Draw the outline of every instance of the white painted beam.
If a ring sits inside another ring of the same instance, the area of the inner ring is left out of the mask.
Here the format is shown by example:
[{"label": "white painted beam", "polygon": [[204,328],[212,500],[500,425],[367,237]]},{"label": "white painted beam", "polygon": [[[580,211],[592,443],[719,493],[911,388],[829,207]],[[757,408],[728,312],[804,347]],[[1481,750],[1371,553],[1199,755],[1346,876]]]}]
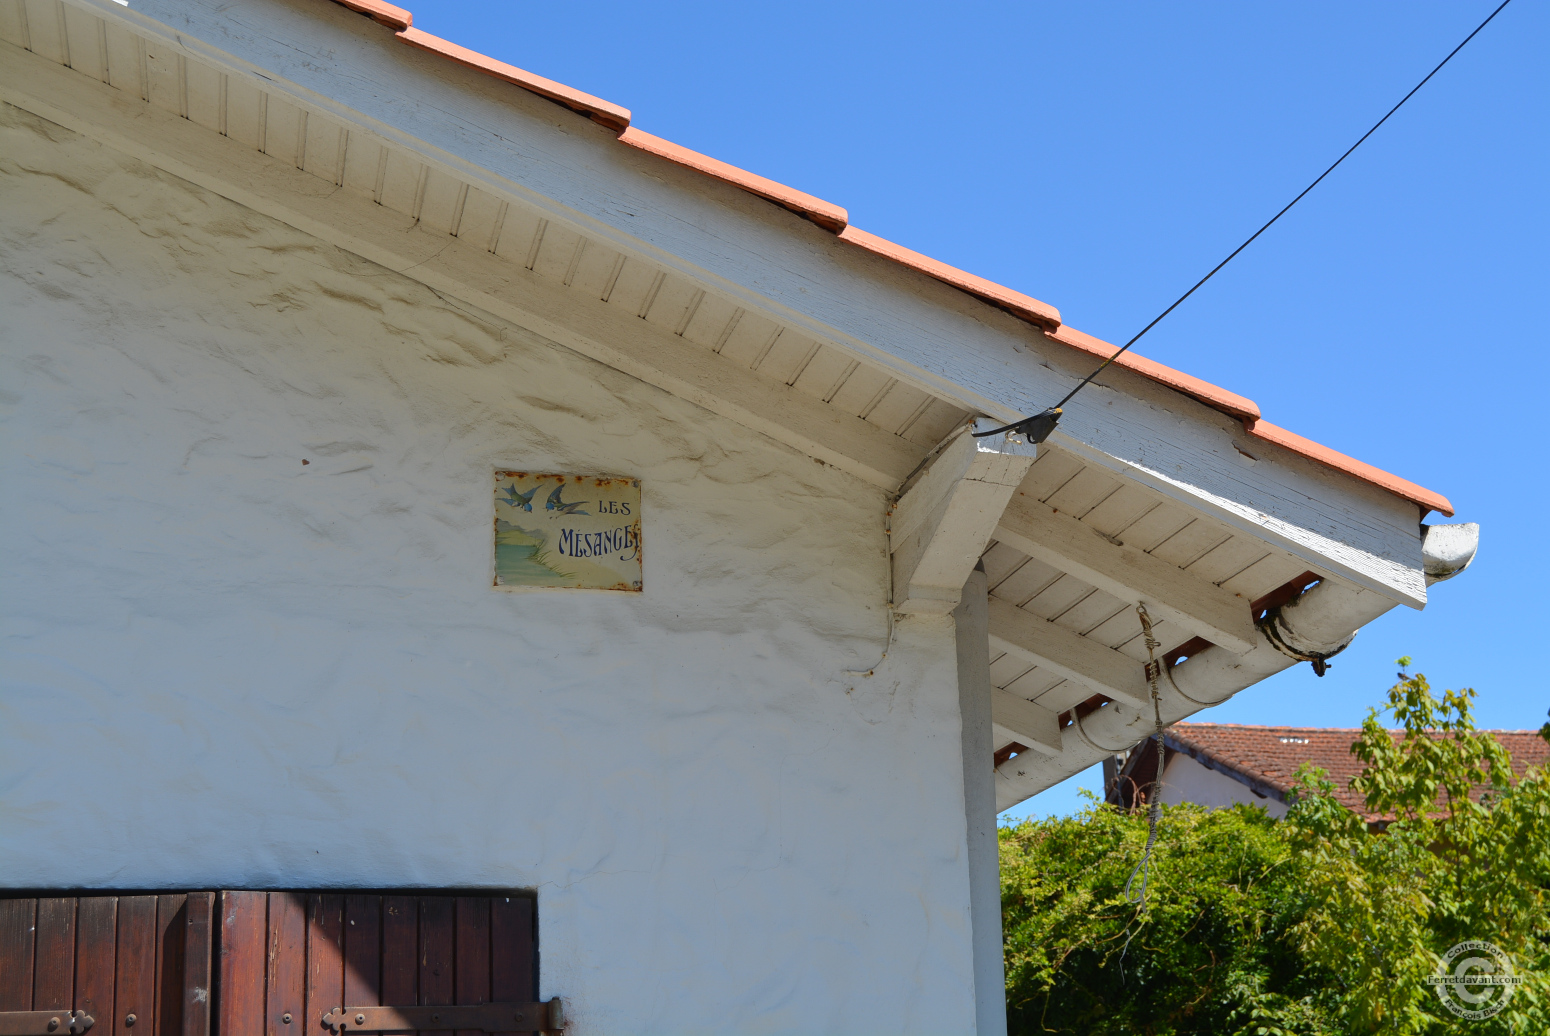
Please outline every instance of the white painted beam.
[{"label": "white painted beam", "polygon": [[1001,599],[992,597],[989,602],[989,635],[992,644],[1040,667],[1087,686],[1095,693],[1139,707],[1150,701],[1143,665],[1120,652],[1057,625]]},{"label": "white painted beam", "polygon": [[285,163],[36,55],[0,41],[0,98],[411,278],[665,390],[889,490],[895,489],[924,458],[925,449],[786,385],[756,373],[582,293],[556,289],[519,264],[452,237],[425,230],[414,220]]},{"label": "white painted beam", "polygon": [[1240,654],[1250,650],[1257,641],[1247,600],[1136,548],[1113,542],[1095,529],[1032,498],[1020,494],[1010,501],[995,538],[1022,552],[1051,565],[1130,604],[1144,604],[1152,616],[1177,623],[1214,644]]},{"label": "white painted beam", "polygon": [[1009,498],[1025,476],[1034,459],[1036,447],[1003,435],[976,440],[967,428],[943,448],[913,480],[891,513],[890,542],[894,571],[894,609],[899,612],[945,614],[957,606],[961,590],[995,530]]},{"label": "white painted beam", "polygon": [[1016,735],[1019,741],[1034,750],[1050,757],[1059,757],[1062,753],[1062,735],[1057,714],[1004,689],[991,688],[991,710],[993,722]]}]

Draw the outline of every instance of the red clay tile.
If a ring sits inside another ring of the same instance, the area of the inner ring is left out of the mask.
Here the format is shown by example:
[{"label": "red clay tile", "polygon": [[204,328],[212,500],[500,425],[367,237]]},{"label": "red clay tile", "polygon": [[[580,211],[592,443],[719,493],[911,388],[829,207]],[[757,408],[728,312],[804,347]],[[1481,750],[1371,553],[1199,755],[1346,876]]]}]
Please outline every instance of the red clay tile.
[{"label": "red clay tile", "polygon": [[[1127,352],[1114,361],[1114,365],[1126,368],[1199,400],[1220,411],[1241,419],[1255,420],[1261,416],[1256,403],[1252,400],[1159,363],[1139,354]],[[1112,355],[1118,347],[1068,326],[1063,326],[1048,332],[1047,336],[1062,344],[1104,359]]]},{"label": "red clay tile", "polygon": [[356,12],[369,15],[374,20],[381,24],[397,30],[408,29],[412,23],[412,14],[405,9],[377,0],[333,0],[338,4]]},{"label": "red clay tile", "polygon": [[844,208],[681,146],[630,126],[618,138],[621,143],[653,154],[734,186],[782,206],[833,232],[843,231],[848,223],[848,213]]},{"label": "red clay tile", "polygon": [[1037,324],[1047,330],[1060,327],[1060,314],[1056,308],[1033,298],[959,269],[852,226],[847,226],[839,236],[841,240],[919,271],[929,276],[989,302],[1021,318]]},{"label": "red clay tile", "polygon": [[414,28],[405,28],[396,35],[405,43],[449,59],[454,62],[515,85],[586,115],[603,126],[622,131],[628,127],[631,116],[630,110],[535,74],[475,52]]},{"label": "red clay tile", "polygon": [[1256,421],[1245,421],[1245,429],[1250,435],[1290,450],[1326,466],[1345,472],[1419,505],[1422,509],[1422,518],[1432,509],[1446,516],[1453,516],[1455,512],[1452,504],[1446,497],[1387,472],[1260,419]]}]

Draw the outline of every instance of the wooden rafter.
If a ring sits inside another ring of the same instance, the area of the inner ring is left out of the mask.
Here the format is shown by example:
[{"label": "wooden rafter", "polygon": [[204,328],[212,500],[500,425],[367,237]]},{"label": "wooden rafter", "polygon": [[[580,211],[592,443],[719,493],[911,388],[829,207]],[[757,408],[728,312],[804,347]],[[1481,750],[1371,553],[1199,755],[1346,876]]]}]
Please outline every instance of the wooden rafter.
[{"label": "wooden rafter", "polygon": [[1063,745],[1059,719],[1056,713],[1003,689],[992,688],[992,718],[994,723],[1013,733],[1035,751],[1053,757],[1061,756]]},{"label": "wooden rafter", "polygon": [[993,596],[989,602],[989,635],[993,645],[1063,677],[1077,682],[1112,699],[1140,707],[1148,701],[1148,692],[1142,664],[1124,654],[1055,624]]},{"label": "wooden rafter", "polygon": [[1145,605],[1154,618],[1169,620],[1234,653],[1244,654],[1254,646],[1255,636],[1248,600],[1138,549],[1110,539],[1097,530],[1034,499],[1019,495],[1011,500],[995,533],[997,539],[1020,551],[1053,566],[1127,603]]}]

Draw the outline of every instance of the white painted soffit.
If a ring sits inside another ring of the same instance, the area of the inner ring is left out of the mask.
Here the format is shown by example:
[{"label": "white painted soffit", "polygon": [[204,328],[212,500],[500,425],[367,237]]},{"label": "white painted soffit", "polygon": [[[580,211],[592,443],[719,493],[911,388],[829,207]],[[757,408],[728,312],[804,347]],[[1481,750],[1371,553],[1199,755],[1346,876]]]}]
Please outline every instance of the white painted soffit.
[{"label": "white painted soffit", "polygon": [[[324,0],[133,0],[128,8],[110,0],[69,0],[72,5],[178,48],[195,58],[344,124],[362,128],[489,192],[536,208],[623,252],[655,262],[967,410],[1006,420],[1044,408],[1085,374],[1091,359],[1049,342],[1032,327],[964,294],[849,246],[791,213],[660,159],[614,144],[612,132],[525,92],[398,43],[387,29]],[[1130,372],[1112,371],[1073,401],[1053,442],[1400,603],[1421,608],[1426,598],[1415,505],[1262,441],[1236,447],[1236,421]]]},{"label": "white painted soffit", "polygon": [[592,240],[522,203],[495,197],[360,128],[337,122],[164,44],[70,7],[62,19],[58,0],[28,0],[36,9],[23,21],[14,0],[0,0],[0,95],[41,116],[430,287],[444,297],[472,306],[699,405],[891,492],[945,436],[968,420],[968,413],[813,339],[701,289],[693,281]]}]

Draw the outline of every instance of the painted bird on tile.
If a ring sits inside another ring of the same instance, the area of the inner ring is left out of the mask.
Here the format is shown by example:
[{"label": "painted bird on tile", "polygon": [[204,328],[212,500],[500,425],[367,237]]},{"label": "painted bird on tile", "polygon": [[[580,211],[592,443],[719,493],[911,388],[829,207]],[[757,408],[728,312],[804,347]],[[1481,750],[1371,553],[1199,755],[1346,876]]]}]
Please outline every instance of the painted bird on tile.
[{"label": "painted bird on tile", "polygon": [[505,503],[514,508],[519,508],[528,512],[532,511],[532,499],[538,490],[537,485],[524,494],[517,493],[514,484],[505,488],[508,498]]},{"label": "painted bird on tile", "polygon": [[547,510],[570,515],[589,515],[589,512],[579,509],[585,501],[565,503],[560,499],[564,486],[563,482],[553,490],[547,498],[545,506]]}]

